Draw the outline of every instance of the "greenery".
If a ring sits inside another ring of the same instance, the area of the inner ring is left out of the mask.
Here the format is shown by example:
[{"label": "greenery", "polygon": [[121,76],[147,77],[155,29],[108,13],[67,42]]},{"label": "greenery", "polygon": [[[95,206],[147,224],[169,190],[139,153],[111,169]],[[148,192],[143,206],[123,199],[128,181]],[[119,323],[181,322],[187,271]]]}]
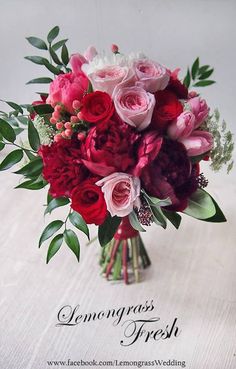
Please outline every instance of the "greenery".
[{"label": "greenery", "polygon": [[214,68],[212,68],[208,65],[206,65],[200,66],[200,63],[199,56],[193,63],[191,68],[188,68],[187,71],[186,75],[184,78],[183,82],[187,88],[196,87],[203,87],[211,85],[215,83],[215,82],[216,81],[212,80],[207,79],[213,74],[214,70]]}]

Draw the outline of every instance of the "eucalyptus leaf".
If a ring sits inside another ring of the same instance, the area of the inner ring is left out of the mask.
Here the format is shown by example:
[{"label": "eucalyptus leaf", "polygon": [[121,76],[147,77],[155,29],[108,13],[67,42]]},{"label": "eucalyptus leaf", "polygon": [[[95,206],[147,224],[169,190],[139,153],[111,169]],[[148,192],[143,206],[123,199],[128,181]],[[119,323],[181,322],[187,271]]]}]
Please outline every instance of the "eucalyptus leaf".
[{"label": "eucalyptus leaf", "polygon": [[61,246],[63,241],[63,234],[58,234],[58,235],[54,237],[49,246],[47,256],[47,264],[48,264],[52,257],[57,253]]},{"label": "eucalyptus leaf", "polygon": [[192,217],[203,220],[206,219],[213,217],[216,213],[216,208],[212,199],[210,195],[205,191],[201,189],[198,189],[197,191],[193,193],[189,199],[188,203],[188,207],[182,212]]},{"label": "eucalyptus leaf", "polygon": [[98,236],[100,244],[102,247],[109,243],[112,239],[116,232],[119,226],[122,219],[116,216],[112,217],[111,216],[109,213],[106,219],[103,224],[99,226],[98,231]]},{"label": "eucalyptus leaf", "polygon": [[21,149],[17,149],[8,154],[5,158],[1,163],[0,166],[0,171],[6,170],[11,168],[14,165],[22,160],[23,156],[23,151]]},{"label": "eucalyptus leaf", "polygon": [[47,50],[47,46],[45,42],[41,39],[37,37],[27,37],[26,40],[33,46],[39,49],[43,50]]},{"label": "eucalyptus leaf", "polygon": [[83,233],[87,235],[88,239],[90,239],[88,226],[87,225],[83,218],[78,212],[74,211],[71,214],[70,212],[69,218],[70,222],[78,229],[82,231]]},{"label": "eucalyptus leaf", "polygon": [[39,242],[39,247],[41,247],[42,243],[48,239],[53,235],[61,228],[64,223],[63,221],[59,220],[54,220],[46,226],[46,227],[42,233]]},{"label": "eucalyptus leaf", "polygon": [[64,232],[64,237],[65,241],[68,246],[72,251],[75,255],[79,263],[80,255],[80,244],[77,236],[74,231],[69,229],[68,231],[67,228]]}]

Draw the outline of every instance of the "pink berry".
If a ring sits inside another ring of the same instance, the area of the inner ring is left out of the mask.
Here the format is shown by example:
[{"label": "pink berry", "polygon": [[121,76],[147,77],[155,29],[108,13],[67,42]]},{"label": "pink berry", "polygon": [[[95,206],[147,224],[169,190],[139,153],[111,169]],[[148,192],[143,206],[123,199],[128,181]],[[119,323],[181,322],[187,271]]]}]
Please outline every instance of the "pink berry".
[{"label": "pink berry", "polygon": [[76,116],[71,116],[70,119],[71,123],[78,123],[78,117]]},{"label": "pink berry", "polygon": [[54,111],[52,115],[53,118],[57,120],[60,118],[60,114],[59,111]]},{"label": "pink berry", "polygon": [[84,133],[83,132],[79,132],[81,133],[78,133],[77,137],[79,141],[84,141],[85,137],[86,137]]},{"label": "pink berry", "polygon": [[118,53],[119,52],[119,48],[116,44],[112,44],[111,47],[111,51],[114,53]]},{"label": "pink berry", "polygon": [[53,117],[50,118],[50,123],[52,124],[56,124],[57,122],[57,120]]},{"label": "pink berry", "polygon": [[66,129],[64,133],[66,137],[71,137],[73,132],[72,129]]},{"label": "pink berry", "polygon": [[56,112],[61,112],[62,108],[62,106],[60,105],[56,105],[54,109]]},{"label": "pink berry", "polygon": [[81,104],[79,100],[74,100],[72,104],[73,109],[78,110],[81,106]]},{"label": "pink berry", "polygon": [[62,122],[58,122],[57,124],[56,122],[56,127],[59,131],[60,130],[63,128],[63,123]]},{"label": "pink berry", "polygon": [[62,138],[61,134],[56,134],[54,137],[54,142],[59,142]]},{"label": "pink berry", "polygon": [[79,120],[83,120],[83,115],[81,111],[77,114],[77,116]]},{"label": "pink berry", "polygon": [[66,129],[71,129],[71,123],[70,122],[66,122],[65,125],[64,125]]}]

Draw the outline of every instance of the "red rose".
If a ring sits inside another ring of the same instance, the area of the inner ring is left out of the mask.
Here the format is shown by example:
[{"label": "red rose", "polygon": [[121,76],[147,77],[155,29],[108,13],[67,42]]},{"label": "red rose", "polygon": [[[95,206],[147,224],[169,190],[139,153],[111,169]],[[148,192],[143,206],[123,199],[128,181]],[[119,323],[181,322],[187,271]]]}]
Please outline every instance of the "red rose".
[{"label": "red rose", "polygon": [[165,90],[163,91],[158,91],[155,95],[156,100],[156,104],[153,115],[152,120],[151,127],[157,129],[162,132],[163,131],[165,131],[170,122],[171,122],[179,116],[183,111],[183,107],[182,105],[174,93],[173,93],[169,91]]},{"label": "red rose", "polygon": [[113,116],[112,120],[95,126],[89,132],[83,147],[83,162],[90,171],[95,174],[103,177],[115,172],[130,172],[135,165],[135,152],[134,145],[140,136],[134,129],[124,122],[117,116]]},{"label": "red rose", "polygon": [[95,91],[84,96],[81,103],[82,103],[81,114],[82,112],[82,118],[86,121],[92,123],[107,122],[111,117],[114,111],[114,107],[113,102],[111,98],[106,92],[96,91]]},{"label": "red rose", "polygon": [[58,197],[65,196],[70,197],[70,194],[74,187],[78,186],[86,177],[88,173],[87,169],[85,168],[80,159],[81,155],[80,144],[78,140],[67,140],[63,139],[58,142],[54,142],[51,146],[41,146],[39,150],[39,154],[42,158],[43,162],[43,177],[49,182],[50,186],[50,194],[54,197]]},{"label": "red rose", "polygon": [[180,99],[187,99],[188,97],[188,90],[186,86],[177,78],[176,78],[171,75],[169,82],[166,89],[169,91],[174,93]]},{"label": "red rose", "polygon": [[141,179],[144,189],[151,195],[163,199],[169,197],[173,203],[166,209],[177,211],[182,211],[188,206],[188,199],[191,194],[197,190],[198,186],[196,178],[199,173],[199,169],[197,165],[191,165],[185,147],[180,142],[164,139],[161,149],[155,160],[142,171]]},{"label": "red rose", "polygon": [[103,193],[100,187],[95,184],[99,178],[89,178],[82,183],[73,190],[71,198],[72,200],[71,206],[73,210],[74,210],[81,214],[84,219],[86,223],[99,225],[103,223],[107,215],[107,209]]}]

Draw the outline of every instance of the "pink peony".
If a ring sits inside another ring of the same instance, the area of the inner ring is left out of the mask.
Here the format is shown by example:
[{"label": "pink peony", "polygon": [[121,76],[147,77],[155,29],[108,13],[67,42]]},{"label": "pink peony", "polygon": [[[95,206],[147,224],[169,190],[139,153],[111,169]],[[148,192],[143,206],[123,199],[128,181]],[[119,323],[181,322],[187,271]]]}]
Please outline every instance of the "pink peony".
[{"label": "pink peony", "polygon": [[134,206],[138,207],[140,206],[140,202],[139,198],[140,194],[140,182],[139,178],[130,175],[125,173],[116,172],[95,183],[99,186],[102,186],[102,190],[107,206],[108,211],[110,212],[111,216],[115,216],[124,217],[130,214],[133,210]]},{"label": "pink peony", "polygon": [[176,140],[182,138],[184,138],[190,135],[194,128],[195,118],[194,114],[190,111],[186,110],[177,117],[174,122],[170,124],[167,131],[168,135],[171,139]]},{"label": "pink peony", "polygon": [[198,128],[203,122],[207,117],[210,109],[209,108],[205,100],[200,98],[201,97],[194,97],[190,99],[187,102],[190,107],[190,109],[195,116],[195,128]]},{"label": "pink peony", "polygon": [[150,124],[155,104],[155,98],[153,94],[146,92],[143,88],[139,87],[125,87],[117,90],[113,97],[116,110],[121,119],[125,122],[134,127],[139,131],[143,130]]},{"label": "pink peony", "polygon": [[170,74],[167,70],[166,68],[159,64],[147,59],[141,59],[134,61],[133,66],[135,74],[138,80],[135,85],[142,87],[147,91],[151,92],[152,93],[156,92],[156,91],[165,89],[168,83],[170,78]]},{"label": "pink peony", "polygon": [[211,133],[204,131],[197,131],[197,130],[192,132],[190,136],[183,138],[179,140],[185,147],[187,151],[188,156],[197,156],[205,153],[209,151],[213,148],[213,137]]},{"label": "pink peony", "polygon": [[49,95],[47,99],[47,103],[54,106],[58,103],[63,104],[65,108],[68,112],[72,113],[74,112],[73,105],[73,100],[81,101],[83,97],[84,93],[88,87],[88,80],[84,74],[79,74],[75,75],[74,73],[69,73],[65,74],[61,74],[50,84]]}]

